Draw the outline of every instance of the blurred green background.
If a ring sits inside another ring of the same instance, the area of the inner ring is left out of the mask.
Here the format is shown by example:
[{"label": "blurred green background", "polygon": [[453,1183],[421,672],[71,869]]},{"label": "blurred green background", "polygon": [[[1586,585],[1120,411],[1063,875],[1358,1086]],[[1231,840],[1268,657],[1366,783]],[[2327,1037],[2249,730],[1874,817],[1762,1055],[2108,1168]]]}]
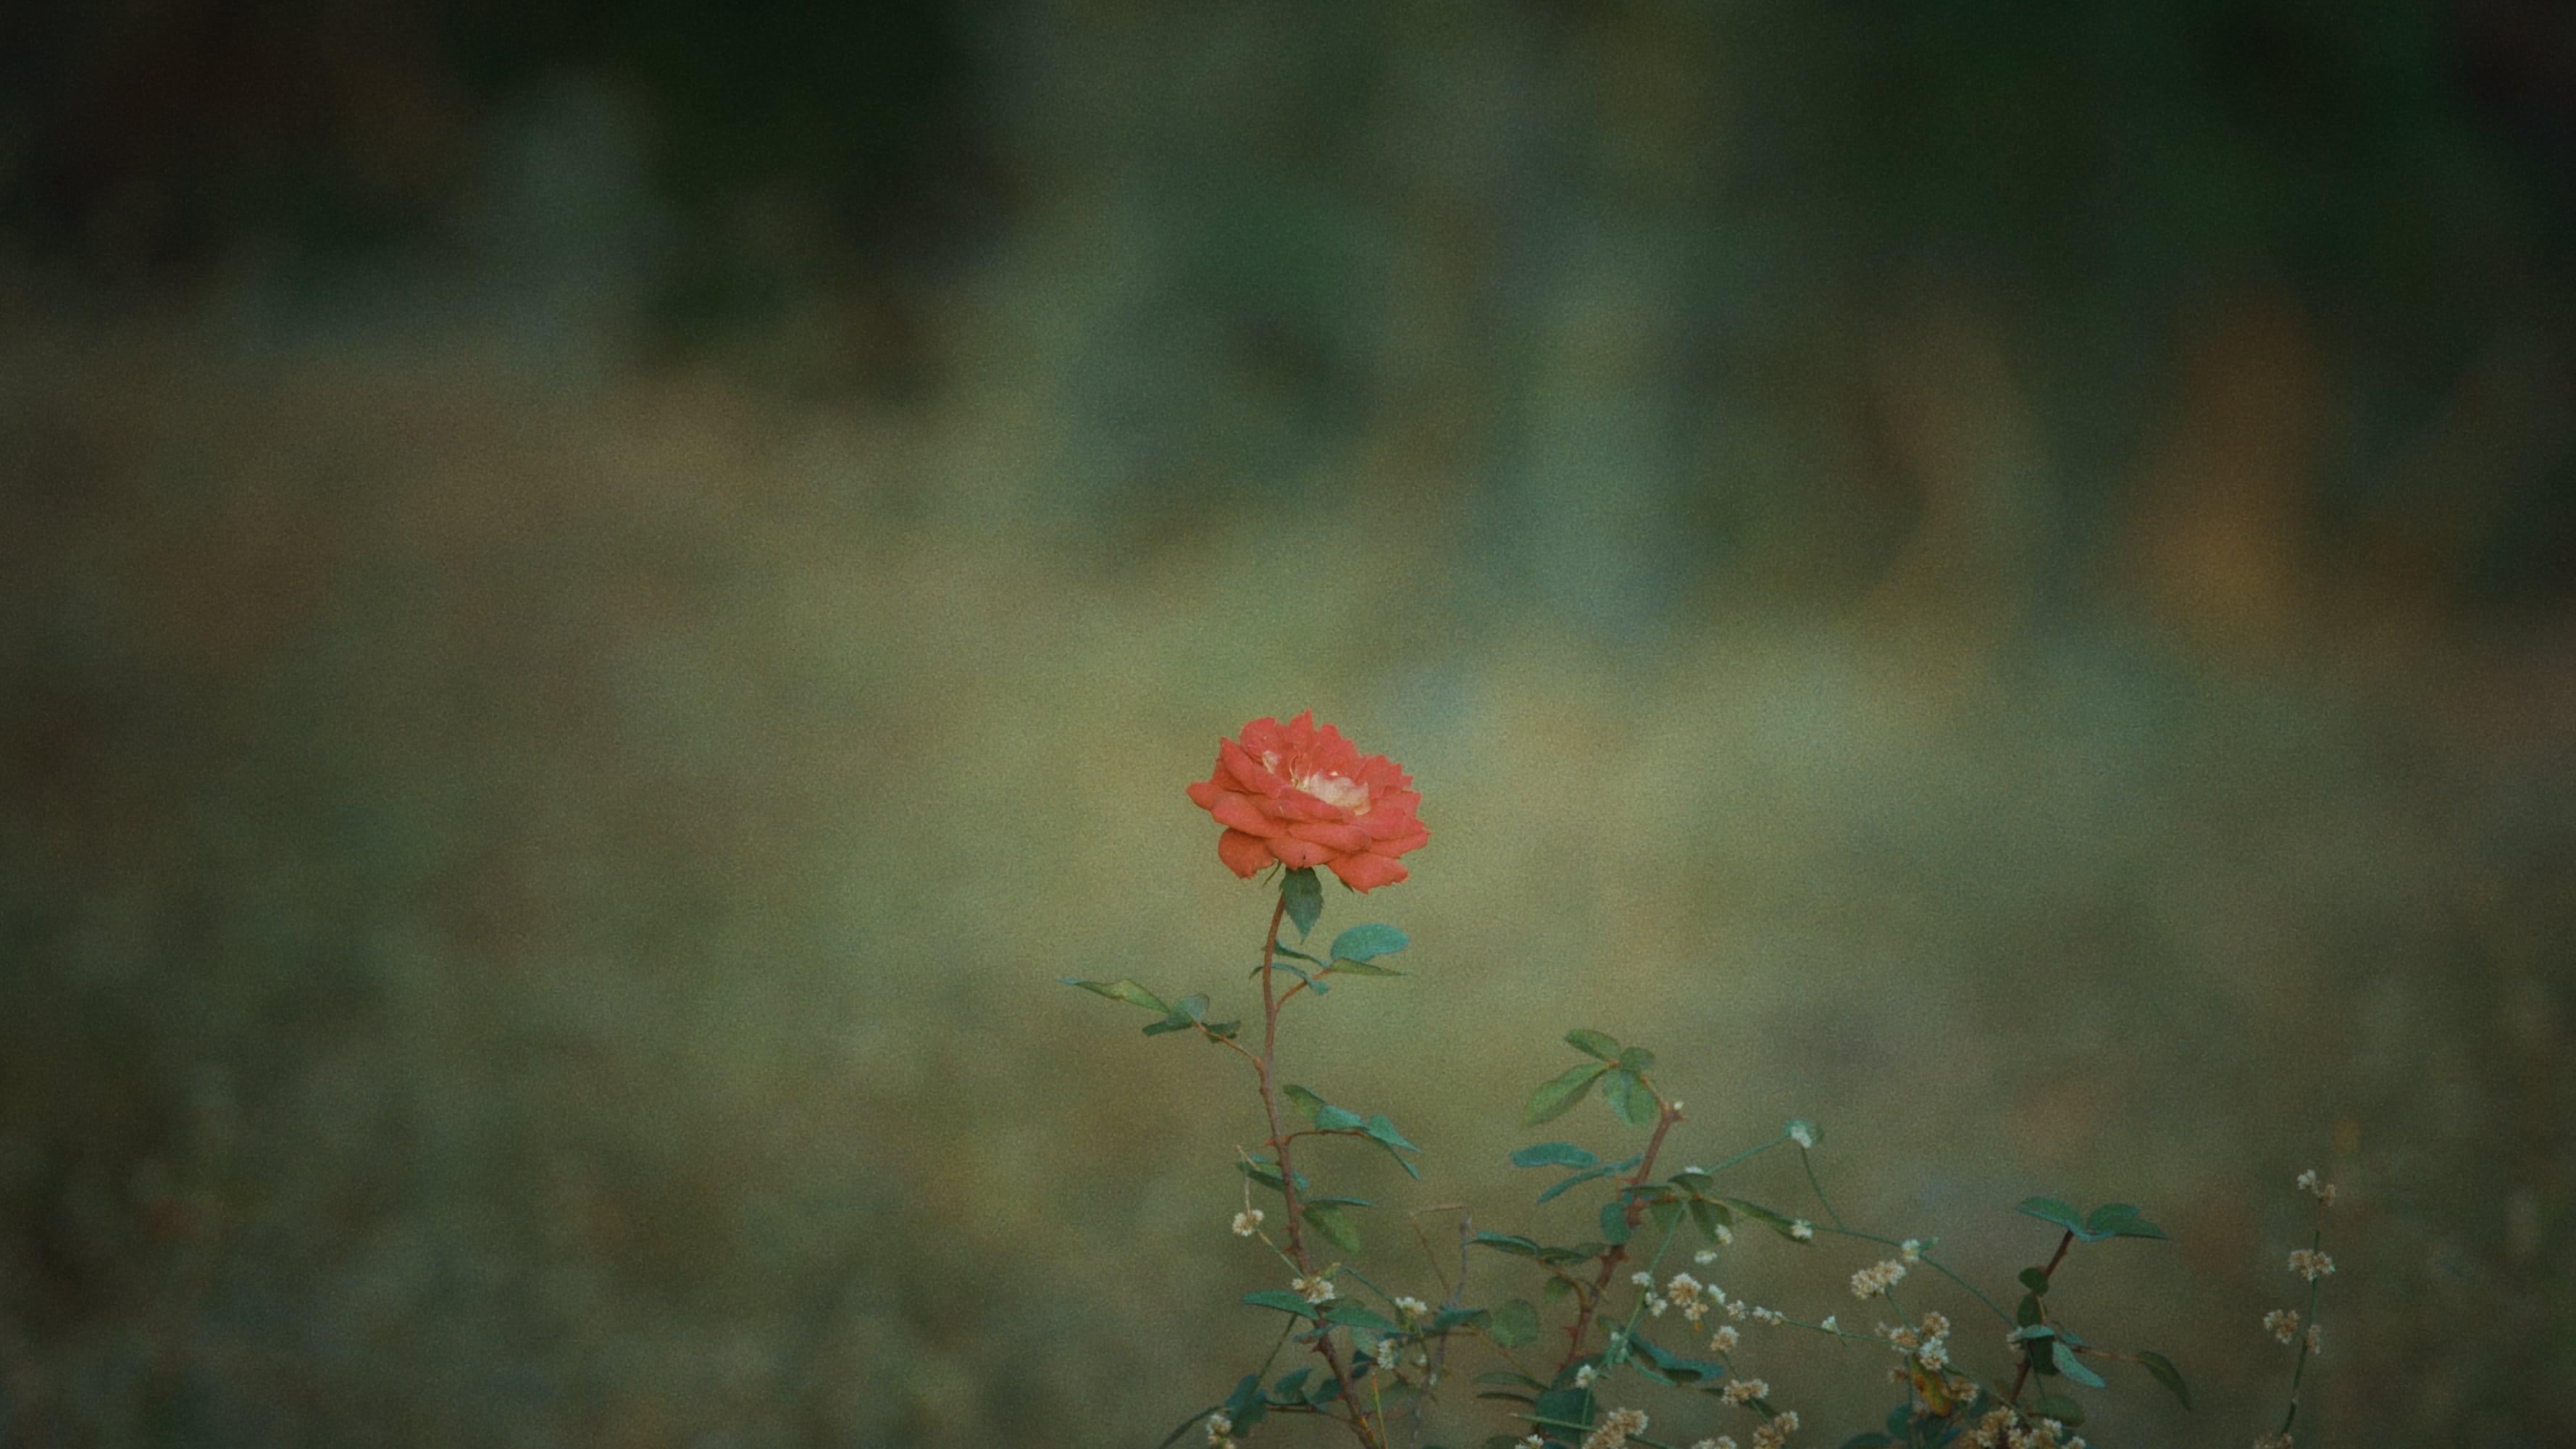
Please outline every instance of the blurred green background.
[{"label": "blurred green background", "polygon": [[[2004,1282],[2055,1237],[2007,1208],[2026,1193],[2141,1201],[2176,1239],[2083,1252],[2059,1295],[2095,1338],[2169,1350],[2200,1391],[2187,1417],[2135,1374],[2095,1396],[2094,1442],[2242,1444],[2273,1425],[2289,1365],[2257,1320],[2292,1298],[2300,1168],[2343,1183],[2305,1444],[2554,1445],[2576,1438],[2576,20],[2555,4],[2070,3],[761,5],[43,0],[0,9],[0,1445],[1147,1445],[1258,1360],[1270,1326],[1231,1300],[1276,1276],[1225,1229],[1257,1118],[1237,1064],[1053,980],[1118,974],[1235,1003],[1267,910],[1180,792],[1246,718],[1310,707],[1416,773],[1434,837],[1407,884],[1327,909],[1411,931],[1406,980],[1351,983],[1293,1025],[1290,1076],[1395,1117],[1429,1152],[1421,1187],[1355,1160],[1334,1181],[1404,1207],[1468,1198],[1482,1227],[1574,1230],[1577,1204],[1533,1210],[1510,1111],[1580,1023],[1656,1046],[1693,1117],[1674,1151],[1704,1162],[1814,1115],[1844,1209]],[[1884,1363],[1757,1340],[1752,1357],[1827,1444],[1868,1423]],[[1842,1309],[1857,1253],[1760,1241],[1719,1281],[1809,1316]],[[1391,1207],[1362,1263],[1425,1283]],[[1794,1204],[1794,1168],[1766,1161],[1744,1190]],[[1593,1106],[1564,1125],[1609,1153],[1626,1135]],[[1659,1432],[1727,1427],[1657,1400]]]}]

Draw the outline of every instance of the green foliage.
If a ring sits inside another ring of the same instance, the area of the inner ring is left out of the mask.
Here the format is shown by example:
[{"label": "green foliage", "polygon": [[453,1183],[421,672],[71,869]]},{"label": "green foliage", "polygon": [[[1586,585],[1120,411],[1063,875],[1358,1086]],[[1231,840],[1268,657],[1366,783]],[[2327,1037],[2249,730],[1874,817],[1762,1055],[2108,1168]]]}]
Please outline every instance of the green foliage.
[{"label": "green foliage", "polygon": [[1535,1307],[1525,1299],[1514,1298],[1496,1306],[1486,1327],[1487,1335],[1498,1345],[1505,1348],[1515,1348],[1535,1340],[1539,1331],[1539,1316]]},{"label": "green foliage", "polygon": [[1312,867],[1287,870],[1281,887],[1287,917],[1295,926],[1301,940],[1309,934],[1322,913],[1322,896],[1320,883]]},{"label": "green foliage", "polygon": [[2017,1208],[2019,1212],[2059,1226],[2082,1242],[2098,1242],[2114,1237],[2165,1238],[2167,1234],[2141,1218],[2139,1207],[2124,1203],[2108,1203],[2094,1209],[2090,1215],[2081,1215],[2069,1204],[2051,1197],[2035,1196],[2024,1200]]},{"label": "green foliage", "polygon": [[[1604,1098],[1616,1115],[1633,1127],[1644,1128],[1653,1126],[1660,1112],[1660,1105],[1652,1091],[1633,1068],[1623,1065],[1611,1069],[1602,1076]],[[1629,1054],[1623,1054],[1623,1062],[1637,1051],[1633,1048]]]},{"label": "green foliage", "polygon": [[2164,1354],[2143,1350],[2137,1356],[2157,1382],[2173,1394],[2186,1410],[2192,1409],[2191,1395],[2180,1372]]},{"label": "green foliage", "polygon": [[[1844,1229],[1827,1202],[1812,1154],[1823,1136],[1812,1119],[1791,1118],[1778,1137],[1705,1167],[1682,1167],[1657,1180],[1653,1159],[1678,1121],[1650,1078],[1656,1054],[1585,1027],[1563,1038],[1583,1059],[1532,1091],[1520,1115],[1532,1125],[1565,1115],[1598,1083],[1610,1111],[1631,1128],[1658,1128],[1647,1148],[1614,1163],[1570,1140],[1537,1141],[1509,1153],[1512,1166],[1560,1170],[1537,1203],[1600,1183],[1587,1220],[1597,1237],[1570,1243],[1487,1229],[1466,1231],[1465,1245],[1498,1259],[1496,1270],[1536,1276],[1536,1295],[1507,1297],[1490,1307],[1402,1304],[1352,1262],[1330,1269],[1402,1309],[1401,1319],[1347,1295],[1312,1304],[1303,1292],[1268,1287],[1243,1295],[1241,1303],[1289,1316],[1283,1344],[1336,1349],[1331,1371],[1313,1361],[1291,1367],[1263,1391],[1258,1374],[1244,1378],[1224,1405],[1238,1432],[1268,1412],[1336,1414],[1358,1427],[1422,1392],[1401,1366],[1404,1354],[1470,1334],[1504,1355],[1548,1339],[1550,1315],[1569,1314],[1566,1352],[1546,1379],[1517,1364],[1477,1374],[1478,1398],[1526,1406],[1517,1422],[1540,1427],[1560,1446],[1588,1437],[1604,1406],[1598,1382],[1622,1375],[1714,1395],[1741,1375],[1724,1357],[1706,1361],[1667,1349],[1645,1330],[1652,1276],[1686,1223],[1702,1242],[1729,1245],[1739,1220],[1760,1223],[1784,1240],[1809,1245],[1824,1230],[1892,1244],[1895,1240]],[[1237,1166],[1247,1179],[1283,1196],[1308,1232],[1296,1250],[1300,1278],[1314,1276],[1305,1242],[1357,1256],[1364,1247],[1353,1213],[1375,1205],[1357,1196],[1317,1194],[1303,1172],[1282,1178],[1289,1142],[1339,1137],[1369,1142],[1417,1177],[1419,1149],[1385,1114],[1348,1109],[1304,1083],[1283,1083],[1276,1094],[1308,1127],[1278,1138],[1277,1155],[1244,1153]],[[2094,1360],[2132,1359],[2189,1408],[2181,1376],[2163,1355],[2096,1350],[2047,1310],[2052,1268],[2024,1267],[2009,1341],[2031,1386],[2013,1385],[2017,1411],[2074,1425],[2086,1416],[2069,1389],[2109,1389]],[[1901,1378],[1912,1390],[1884,1424],[1843,1441],[1853,1449],[1944,1449],[2003,1389],[1964,1388],[1936,1360],[1910,1358]],[[1745,1197],[1717,1192],[1720,1176],[1787,1142],[1799,1146],[1799,1163],[1831,1230]],[[1374,922],[1342,930],[1322,958],[1283,944],[1271,965],[1323,992],[1325,974],[1392,974],[1374,963],[1409,944],[1400,930]],[[2018,1209],[2084,1242],[2165,1236],[2133,1204],[2111,1202],[2082,1213],[2059,1198],[2031,1197]],[[1133,981],[1070,983],[1158,1015],[1146,1031],[1232,1032],[1236,1023],[1209,1024],[1204,996],[1168,1003]],[[1302,935],[1315,920],[1312,872],[1290,872],[1282,893]],[[1847,1331],[1774,1317],[1771,1321],[1844,1340]],[[1922,1241],[1906,1240],[1907,1254],[1947,1273]],[[1635,1263],[1644,1286],[1629,1300],[1621,1263]],[[1767,1394],[1741,1403],[1764,1418],[1779,1411]],[[1486,1441],[1517,1446],[1518,1434]],[[1267,1084],[1268,1056],[1255,1059]]]},{"label": "green foliage", "polygon": [[1354,975],[1395,976],[1403,973],[1376,963],[1377,958],[1403,950],[1410,943],[1405,934],[1393,926],[1371,923],[1347,928],[1336,936],[1328,951],[1331,970]]},{"label": "green foliage", "polygon": [[1522,1115],[1523,1126],[1534,1126],[1550,1121],[1572,1109],[1609,1068],[1605,1063],[1587,1063],[1570,1069],[1536,1088],[1525,1104]]}]

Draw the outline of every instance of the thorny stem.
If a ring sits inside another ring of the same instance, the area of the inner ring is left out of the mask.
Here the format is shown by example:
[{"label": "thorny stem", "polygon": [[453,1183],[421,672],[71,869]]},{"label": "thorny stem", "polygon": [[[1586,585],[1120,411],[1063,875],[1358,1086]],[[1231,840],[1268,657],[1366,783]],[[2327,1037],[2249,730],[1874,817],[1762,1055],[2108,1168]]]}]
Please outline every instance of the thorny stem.
[{"label": "thorny stem", "polygon": [[[1253,1062],[1270,1134],[1268,1142],[1279,1177],[1284,1206],[1284,1228],[1290,1252],[1302,1277],[1312,1278],[1314,1270],[1301,1227],[1301,1207],[1291,1155],[1292,1134],[1282,1130],[1275,1069],[1277,1027],[1282,999],[1275,991],[1273,962],[1280,925],[1287,907],[1284,888],[1268,924],[1260,971],[1264,1013],[1262,1049]],[[1350,1374],[1328,1328],[1317,1340],[1317,1347],[1333,1373],[1353,1431],[1367,1449],[1382,1449],[1382,1442],[1358,1400]]]},{"label": "thorny stem", "polygon": [[[2042,1272],[2044,1278],[2050,1279],[2052,1287],[2055,1272],[2067,1255],[2075,1239],[2074,1231],[2068,1230],[2063,1236],[2056,1251]],[[2021,1364],[2016,1374],[2009,1400],[2017,1406],[2031,1371],[2030,1351],[2025,1348]]]},{"label": "thorny stem", "polygon": [[[1610,1245],[1601,1256],[1599,1272],[1589,1291],[1580,1295],[1581,1301],[1575,1322],[1567,1329],[1570,1343],[1556,1370],[1560,1374],[1581,1355],[1583,1345],[1598,1307],[1619,1265],[1628,1258],[1625,1243]],[[1681,1119],[1681,1113],[1660,1093],[1655,1094],[1659,1109],[1658,1121],[1636,1171],[1621,1184],[1622,1188],[1638,1186],[1652,1177],[1659,1152],[1671,1127]],[[1643,1201],[1631,1200],[1625,1210],[1625,1221],[1632,1233],[1645,1210]]]}]

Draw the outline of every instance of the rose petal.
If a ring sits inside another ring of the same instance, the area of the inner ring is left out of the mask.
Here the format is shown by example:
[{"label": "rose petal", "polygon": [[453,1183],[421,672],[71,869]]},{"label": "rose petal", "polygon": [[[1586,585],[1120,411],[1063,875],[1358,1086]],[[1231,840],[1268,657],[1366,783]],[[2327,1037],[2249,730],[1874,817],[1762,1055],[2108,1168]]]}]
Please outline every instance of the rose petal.
[{"label": "rose petal", "polygon": [[1287,827],[1287,834],[1297,839],[1312,842],[1338,852],[1361,852],[1371,848],[1374,840],[1365,830],[1354,824],[1334,822],[1302,822]]},{"label": "rose petal", "polygon": [[1418,827],[1412,834],[1391,840],[1378,842],[1371,847],[1371,853],[1393,857],[1427,845],[1430,836],[1427,828]]},{"label": "rose petal", "polygon": [[1275,794],[1285,785],[1242,746],[1230,741],[1222,741],[1220,747],[1220,766],[1224,773],[1231,776],[1238,789],[1248,795],[1265,796]]},{"label": "rose petal", "polygon": [[1346,812],[1303,791],[1292,788],[1262,802],[1262,811],[1276,819],[1294,822],[1339,821],[1347,818]]},{"label": "rose petal", "polygon": [[1220,836],[1216,849],[1221,861],[1239,877],[1248,878],[1269,866],[1274,858],[1266,843],[1259,837],[1229,829]]},{"label": "rose petal", "polygon": [[1265,842],[1268,850],[1282,862],[1293,868],[1308,868],[1323,863],[1335,854],[1322,845],[1288,836],[1281,836]]},{"label": "rose petal", "polygon": [[1238,831],[1265,838],[1274,837],[1283,833],[1285,827],[1266,816],[1244,795],[1229,792],[1219,794],[1209,807],[1211,815],[1220,823]]},{"label": "rose petal", "polygon": [[1371,853],[1360,853],[1334,858],[1328,866],[1347,886],[1362,892],[1406,879],[1409,873],[1405,866],[1382,855]]},{"label": "rose petal", "polygon": [[1187,788],[1187,794],[1193,803],[1204,809],[1211,809],[1217,797],[1224,792],[1224,786],[1215,780],[1191,783]]}]

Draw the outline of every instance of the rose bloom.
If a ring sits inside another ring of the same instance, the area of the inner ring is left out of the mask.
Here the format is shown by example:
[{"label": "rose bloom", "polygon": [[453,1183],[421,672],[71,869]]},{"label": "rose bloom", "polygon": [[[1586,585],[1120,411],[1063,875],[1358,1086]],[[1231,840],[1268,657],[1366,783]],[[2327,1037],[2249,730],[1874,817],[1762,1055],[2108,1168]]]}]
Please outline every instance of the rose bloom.
[{"label": "rose bloom", "polygon": [[1240,877],[1251,877],[1274,862],[1294,868],[1327,867],[1346,884],[1361,892],[1406,879],[1409,872],[1396,858],[1427,843],[1428,831],[1415,816],[1420,800],[1408,774],[1383,755],[1364,755],[1332,725],[1314,726],[1311,710],[1284,724],[1271,717],[1252,721],[1241,730],[1241,741],[1221,740],[1217,765],[1210,779],[1187,787],[1190,798],[1226,827],[1218,842],[1219,858]]}]

